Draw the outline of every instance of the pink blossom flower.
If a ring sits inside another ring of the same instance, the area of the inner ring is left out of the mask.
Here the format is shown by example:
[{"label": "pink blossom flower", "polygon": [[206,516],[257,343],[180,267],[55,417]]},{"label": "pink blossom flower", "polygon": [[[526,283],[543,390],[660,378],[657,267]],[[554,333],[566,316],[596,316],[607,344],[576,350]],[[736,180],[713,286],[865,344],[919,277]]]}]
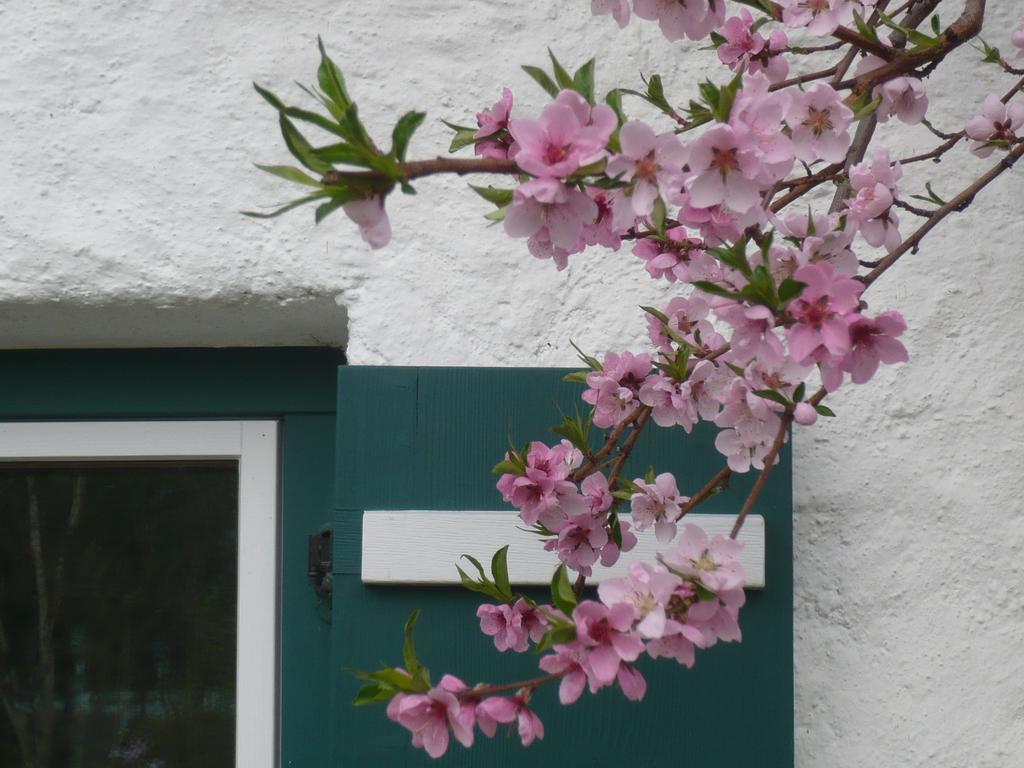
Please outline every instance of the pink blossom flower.
[{"label": "pink blossom flower", "polygon": [[1011,34],[1011,44],[1017,49],[1016,58],[1024,58],[1024,17],[1018,23],[1016,27]]},{"label": "pink blossom flower", "polygon": [[720,124],[708,130],[691,145],[690,160],[689,164],[693,174],[688,183],[689,202],[696,207],[706,208],[722,204],[739,213],[744,213],[760,201],[760,189],[756,180],[760,170],[760,162],[754,149],[754,144],[748,132],[738,132],[730,126]]},{"label": "pink blossom flower", "polygon": [[814,424],[817,419],[817,413],[813,405],[807,402],[800,402],[795,405],[793,415],[795,422],[802,425],[807,426]]},{"label": "pink blossom flower", "polygon": [[[598,214],[598,207],[588,195],[575,188],[571,188],[552,178],[538,178],[520,184],[515,191],[512,204],[507,209],[504,221],[504,227],[507,234],[516,238],[526,237],[531,238],[531,252],[540,258],[552,257],[559,271],[566,267],[569,253],[580,250],[579,246],[585,226],[593,224]],[[548,248],[534,249],[535,242],[546,244]]]},{"label": "pink blossom flower", "polygon": [[591,514],[597,515],[608,510],[613,502],[613,498],[610,492],[607,478],[600,472],[595,472],[584,479],[581,485],[581,489],[584,500]]},{"label": "pink blossom flower", "polygon": [[[911,125],[920,123],[927,111],[928,99],[923,83],[920,79],[907,76],[899,76],[888,80],[875,87],[872,92],[872,97],[881,100],[875,112],[879,122],[886,123],[893,115],[903,122]],[[859,62],[855,75],[861,76],[884,65],[885,61],[873,55],[867,55]]]},{"label": "pink blossom flower", "polygon": [[637,540],[636,536],[631,532],[629,523],[621,520],[618,521],[619,533],[619,537],[621,541],[621,548],[615,541],[610,533],[608,542],[602,550],[601,555],[601,564],[605,567],[609,567],[615,564],[618,560],[621,552],[629,552],[636,546]]},{"label": "pink blossom flower", "polygon": [[[668,328],[696,347],[695,333],[713,332],[713,326],[707,320],[709,309],[708,302],[699,295],[693,294],[687,297],[673,297],[661,311],[668,319]],[[673,351],[672,342],[666,333],[665,325],[656,317],[648,315],[648,336],[653,344],[668,355]]]},{"label": "pink blossom flower", "polygon": [[984,100],[981,114],[971,118],[967,123],[965,129],[967,136],[973,140],[970,151],[975,155],[982,158],[988,157],[999,144],[992,142],[998,142],[1006,146],[1018,140],[1015,132],[1024,122],[1024,103],[1016,102],[1008,105],[1003,103],[997,94],[991,93]]},{"label": "pink blossom flower", "polygon": [[795,279],[806,284],[803,293],[789,304],[788,313],[796,321],[787,331],[790,353],[795,363],[805,364],[843,355],[850,351],[850,339],[849,324],[845,317],[857,308],[860,294],[863,290],[863,284],[846,276],[835,274],[831,266],[823,262],[801,266],[794,274]]},{"label": "pink blossom flower", "polygon": [[684,383],[660,374],[648,377],[641,389],[639,395],[641,402],[652,407],[652,418],[658,426],[665,427],[680,426],[689,434],[697,421],[697,414]]},{"label": "pink blossom flower", "polygon": [[495,735],[498,724],[508,724],[516,720],[518,705],[514,699],[506,697],[490,697],[483,699],[475,708],[476,722],[482,732],[490,738]]},{"label": "pink blossom flower", "polygon": [[733,303],[717,307],[715,311],[716,316],[733,326],[733,332],[730,339],[730,361],[740,365],[745,365],[755,357],[771,364],[781,363],[785,354],[785,348],[774,330],[775,322],[774,313],[768,308],[761,305],[751,305]]},{"label": "pink blossom flower", "polygon": [[730,112],[728,124],[742,136],[753,151],[759,166],[750,165],[756,172],[753,176],[761,187],[767,187],[789,175],[795,155],[793,141],[781,128],[781,124],[789,109],[791,95],[788,91],[772,92],[769,79],[764,74],[748,74],[743,77],[743,87],[737,95]]},{"label": "pink blossom flower", "polygon": [[446,752],[449,741],[449,730],[462,745],[469,748],[473,744],[474,706],[467,703],[461,703],[455,693],[466,690],[467,686],[459,679],[446,674],[438,685],[425,694],[398,694],[389,705],[387,712],[388,717],[412,732],[412,746],[423,748],[432,758],[438,758]]},{"label": "pink blossom flower", "polygon": [[571,472],[582,463],[582,454],[564,439],[555,447],[549,448],[538,441],[532,442],[526,458],[525,475],[506,473],[499,478],[497,486],[505,501],[520,510],[520,516],[527,525],[542,524],[557,530],[566,516],[587,513],[587,507],[575,484],[568,479]]},{"label": "pink blossom flower", "polygon": [[541,178],[565,178],[579,169],[604,157],[605,147],[612,132],[617,126],[617,118],[613,110],[604,104],[592,108],[576,91],[564,90],[542,112],[538,119],[514,119],[509,122],[509,131],[516,142],[510,154],[521,170]]},{"label": "pink blossom flower", "polygon": [[632,495],[630,500],[633,523],[639,531],[654,525],[656,537],[659,542],[665,543],[672,540],[676,532],[676,521],[683,515],[681,506],[690,498],[680,495],[674,476],[670,473],[662,473],[657,475],[653,483],[646,483],[640,478],[633,481],[640,490]]},{"label": "pink blossom flower", "polygon": [[576,702],[583,690],[588,678],[584,665],[586,656],[584,648],[580,643],[574,642],[555,646],[554,653],[542,657],[539,662],[540,668],[549,673],[562,675],[559,687],[559,700],[564,706]]},{"label": "pink blossom flower", "polygon": [[493,637],[496,649],[502,652],[510,649],[521,654],[528,649],[530,641],[539,642],[547,628],[547,621],[543,613],[529,606],[523,599],[519,599],[511,606],[506,604],[494,605],[485,603],[480,605],[476,615],[480,620],[481,630],[485,635]]},{"label": "pink blossom flower", "polygon": [[636,217],[649,215],[658,196],[667,198],[670,191],[681,186],[683,169],[686,162],[686,151],[676,135],[670,132],[657,136],[647,123],[636,120],[625,122],[620,131],[621,153],[612,157],[607,166],[606,172],[609,177],[617,177],[628,184],[619,198],[614,225],[624,229],[631,226]]},{"label": "pink blossom flower", "polygon": [[753,394],[743,379],[734,378],[730,386],[720,397],[724,406],[722,411],[714,420],[716,425],[724,429],[715,438],[715,448],[727,458],[728,465],[735,473],[746,473],[750,468],[763,469],[765,459],[773,442],[781,421],[770,405],[768,401]]},{"label": "pink blossom flower", "polygon": [[584,401],[595,407],[593,423],[600,428],[612,427],[631,414],[641,405],[638,396],[639,390],[653,366],[650,355],[645,354],[634,355],[626,350],[621,355],[609,352],[604,359],[602,371],[593,371],[587,375],[588,389],[583,392],[581,396]]},{"label": "pink blossom flower", "polygon": [[[805,27],[814,35],[830,35],[839,25],[848,25],[852,23],[854,10],[863,11],[861,4],[848,0],[779,0],[783,10],[783,22],[788,26],[794,28]],[[874,0],[868,0],[863,4],[874,5]]]},{"label": "pink blossom flower", "polygon": [[636,668],[630,664],[622,663],[619,667],[616,678],[620,688],[627,699],[631,701],[641,701],[645,695],[647,688],[646,681]]},{"label": "pink blossom flower", "polygon": [[479,128],[474,134],[475,139],[491,138],[492,140],[477,142],[475,146],[475,154],[483,156],[504,159],[508,157],[511,140],[508,134],[508,123],[513,104],[513,95],[510,89],[505,87],[502,92],[502,97],[490,108],[477,113],[476,118]]},{"label": "pink blossom flower", "polygon": [[616,678],[621,662],[634,662],[644,650],[643,641],[632,632],[635,610],[631,605],[618,604],[610,608],[593,601],[583,601],[574,608],[572,617],[576,626],[577,640],[585,654],[584,669],[592,686],[600,687],[612,683]]},{"label": "pink blossom flower", "polygon": [[873,319],[862,315],[856,315],[849,327],[852,349],[844,358],[841,364],[842,369],[850,373],[853,383],[862,384],[871,379],[877,370],[879,363],[893,364],[908,361],[908,353],[903,344],[896,339],[906,330],[907,325],[901,314],[894,311],[888,311],[880,314]]},{"label": "pink blossom flower", "polygon": [[[620,249],[622,237],[628,228],[621,228],[614,225],[615,208],[622,196],[621,190],[606,190],[598,187],[588,186],[585,190],[586,194],[593,200],[597,208],[597,214],[595,220],[589,224],[585,223],[582,230],[582,239],[584,244],[588,246],[599,245],[615,250]],[[583,250],[579,247],[573,250]]]},{"label": "pink blossom flower", "polygon": [[662,555],[662,561],[670,568],[677,572],[698,579],[709,591],[717,592],[741,588],[745,582],[746,576],[743,568],[738,559],[743,547],[741,542],[719,534],[710,539],[700,526],[687,524],[676,546]]},{"label": "pink blossom flower", "polygon": [[903,175],[899,163],[891,164],[887,149],[877,149],[872,161],[859,163],[850,168],[849,177],[854,196],[848,199],[846,211],[848,222],[858,229],[868,243],[876,247],[884,245],[890,251],[901,243],[898,218],[892,206],[897,194],[896,183]]},{"label": "pink blossom flower", "polygon": [[800,241],[799,264],[803,264],[818,261],[826,261],[832,265],[836,272],[849,275],[855,275],[859,266],[856,256],[850,247],[855,232],[837,228],[839,218],[838,214],[812,214],[809,210],[807,214],[791,212],[776,220],[776,226],[781,234]]},{"label": "pink blossom flower", "polygon": [[636,612],[636,630],[644,639],[651,639],[663,636],[666,631],[666,607],[681,583],[681,579],[660,566],[654,566],[644,563],[635,562],[630,564],[628,577],[602,581],[598,588],[599,597],[604,604],[610,607],[620,603],[632,605]]},{"label": "pink blossom flower", "polygon": [[676,227],[666,231],[666,239],[644,238],[638,239],[632,253],[645,261],[645,268],[652,278],[663,278],[672,283],[678,281],[691,282],[713,278],[717,271],[717,262],[705,252],[703,241],[698,238],[690,237],[684,227]]},{"label": "pink blossom flower", "polygon": [[683,2],[676,0],[634,0],[634,11],[639,18],[658,21],[660,29],[667,39],[673,42],[687,37],[692,40],[700,40],[723,23],[725,14],[725,4],[719,0],[687,0]]},{"label": "pink blossom flower", "polygon": [[719,640],[726,642],[741,641],[742,635],[738,622],[739,609],[745,604],[745,594],[742,588],[719,591],[714,599],[697,601],[687,609],[687,627],[699,631],[703,636],[702,642],[696,643],[698,647],[707,648],[712,646]]},{"label": "pink blossom flower", "polygon": [[373,249],[378,249],[388,244],[391,237],[390,223],[384,205],[384,196],[378,195],[367,199],[354,200],[342,205],[343,212],[358,226],[360,235]]},{"label": "pink blossom flower", "polygon": [[616,22],[620,28],[624,28],[628,23],[630,18],[630,13],[629,0],[591,0],[591,14],[597,16],[610,14]]},{"label": "pink blossom flower", "polygon": [[777,29],[772,32],[767,40],[758,32],[753,30],[753,17],[746,8],[742,8],[739,15],[727,19],[719,32],[726,41],[717,47],[718,58],[734,71],[745,65],[747,73],[754,74],[764,72],[770,82],[774,83],[785,79],[789,69],[788,63],[782,55],[788,45],[788,38],[785,32]]},{"label": "pink blossom flower", "polygon": [[537,715],[528,708],[523,696],[513,697],[489,697],[480,702],[476,707],[476,718],[482,732],[489,737],[493,737],[498,724],[517,722],[519,736],[524,747],[529,746],[534,740],[543,738],[544,732],[543,725]]},{"label": "pink blossom flower", "polygon": [[829,84],[815,83],[802,92],[795,92],[786,120],[792,130],[792,138],[797,157],[807,162],[813,162],[820,159],[833,163],[844,161],[850,142],[848,129],[853,119],[853,112],[841,102],[838,94]]},{"label": "pink blossom flower", "polygon": [[604,520],[587,513],[566,518],[557,531],[557,538],[545,542],[545,550],[556,551],[559,558],[568,568],[590,576],[592,565],[598,561],[601,551],[609,541],[608,533],[604,526]]}]

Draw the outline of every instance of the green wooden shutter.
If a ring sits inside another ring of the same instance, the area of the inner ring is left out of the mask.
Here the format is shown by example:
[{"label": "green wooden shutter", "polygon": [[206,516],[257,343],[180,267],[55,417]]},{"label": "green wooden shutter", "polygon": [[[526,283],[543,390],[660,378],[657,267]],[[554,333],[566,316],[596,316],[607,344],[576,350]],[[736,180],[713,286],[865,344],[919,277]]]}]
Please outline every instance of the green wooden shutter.
[{"label": "green wooden shutter", "polygon": [[[545,428],[559,418],[555,403],[571,413],[581,388],[560,382],[565,371],[553,369],[399,368],[344,367],[339,370],[335,500],[335,566],[332,614],[332,690],[331,765],[340,766],[434,764],[425,754],[410,747],[408,733],[385,718],[383,707],[354,708],[349,704],[359,684],[343,670],[400,662],[401,626],[414,608],[424,609],[416,631],[420,654],[436,678],[449,671],[468,683],[509,681],[538,674],[535,654],[498,654],[474,618],[479,597],[454,587],[364,586],[359,577],[361,513],[376,509],[463,510],[506,510],[489,470],[501,458],[509,431],[518,444],[530,439],[556,440]],[[754,510],[766,519],[766,590],[751,591],[740,618],[745,640],[740,644],[723,644],[699,653],[691,671],[668,660],[642,660],[639,665],[649,684],[646,700],[631,704],[614,688],[583,696],[574,706],[561,707],[555,687],[538,691],[533,702],[546,727],[546,739],[524,750],[515,737],[482,738],[470,751],[453,742],[443,761],[451,766],[605,766],[614,764],[784,767],[793,765],[791,502],[790,455],[786,447]],[[687,438],[678,430],[648,429],[639,441],[626,474],[640,475],[648,465],[675,473],[683,490],[698,488],[720,468],[722,459],[713,448],[715,430],[704,425]],[[700,511],[735,514],[755,476],[736,477],[730,489],[707,502]]]}]

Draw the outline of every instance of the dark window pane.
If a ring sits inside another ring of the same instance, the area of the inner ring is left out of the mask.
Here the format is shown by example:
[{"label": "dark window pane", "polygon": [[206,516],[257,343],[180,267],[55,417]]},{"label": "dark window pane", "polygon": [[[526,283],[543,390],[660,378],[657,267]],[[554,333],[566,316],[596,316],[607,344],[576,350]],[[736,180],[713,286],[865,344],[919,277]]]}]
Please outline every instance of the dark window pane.
[{"label": "dark window pane", "polygon": [[237,467],[234,462],[117,463],[0,464],[0,766],[35,768],[118,766],[124,768],[223,768],[233,765],[235,720],[235,664],[237,585]]}]

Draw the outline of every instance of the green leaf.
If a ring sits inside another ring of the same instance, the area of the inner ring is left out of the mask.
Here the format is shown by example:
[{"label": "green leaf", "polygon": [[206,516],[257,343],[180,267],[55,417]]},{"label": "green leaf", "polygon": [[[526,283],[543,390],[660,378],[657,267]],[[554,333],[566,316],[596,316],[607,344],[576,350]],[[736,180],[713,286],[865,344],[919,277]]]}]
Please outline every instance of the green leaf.
[{"label": "green leaf", "polygon": [[664,236],[666,228],[667,210],[664,200],[659,195],[654,202],[651,215],[653,225],[658,234]]},{"label": "green leaf", "polygon": [[344,137],[345,133],[344,129],[330,119],[319,114],[298,108],[286,106],[271,92],[253,82],[254,89],[277,111],[289,117],[316,125],[322,129],[337,135]]},{"label": "green leaf", "polygon": [[790,278],[785,278],[778,287],[778,296],[781,303],[785,304],[800,295],[807,284]]},{"label": "green leaf", "polygon": [[412,613],[406,623],[403,631],[404,637],[403,647],[402,651],[404,668],[414,680],[417,676],[421,666],[416,653],[413,635],[415,625],[420,614],[420,610],[416,609]]},{"label": "green leaf", "polygon": [[505,474],[524,475],[525,473],[521,466],[510,459],[505,459],[496,464],[492,469],[492,474]]},{"label": "green leaf", "polygon": [[707,281],[696,281],[692,284],[700,290],[707,293],[734,299],[741,297],[738,292],[728,290],[714,283]]},{"label": "green leaf", "polygon": [[522,69],[549,94],[552,98],[556,97],[560,89],[545,71],[535,66],[523,65]]},{"label": "green leaf", "polygon": [[338,163],[363,167],[371,167],[373,163],[373,155],[365,149],[341,142],[312,149],[313,154],[320,159],[331,164]]},{"label": "green leaf", "polygon": [[464,588],[470,591],[486,595],[493,599],[500,599],[496,597],[496,589],[491,585],[476,581],[469,576],[456,564],[456,568],[460,576],[461,583]]},{"label": "green leaf", "polygon": [[377,682],[399,690],[412,691],[416,690],[415,682],[411,676],[400,670],[386,667],[379,670],[368,673],[361,673],[356,676],[362,679]]},{"label": "green leaf", "polygon": [[537,645],[535,652],[540,653],[555,645],[569,643],[576,639],[576,631],[574,626],[570,624],[561,624],[550,629],[546,632]]},{"label": "green leaf", "polygon": [[591,370],[598,371],[602,371],[604,366],[595,358],[585,354],[576,343],[570,340],[570,344],[576,351],[581,360],[591,368]]},{"label": "green leaf", "polygon": [[490,186],[485,187],[477,186],[470,184],[470,188],[483,198],[498,207],[504,207],[512,203],[514,194],[513,190],[509,190],[497,188]]},{"label": "green leaf", "polygon": [[665,111],[672,111],[671,106],[665,97],[662,80],[659,74],[655,74],[645,81],[647,86],[647,97],[649,102]]},{"label": "green leaf", "polygon": [[351,201],[355,197],[344,195],[334,195],[331,200],[322,204],[316,208],[315,215],[315,223],[318,224],[330,215],[342,207],[346,203]]},{"label": "green leaf", "polygon": [[590,371],[575,371],[567,374],[563,377],[563,382],[570,383],[586,383],[586,378]]},{"label": "green leaf", "polygon": [[653,307],[647,306],[639,306],[643,311],[654,317],[662,323],[666,325],[669,323],[669,319],[667,315]]},{"label": "green leaf", "polygon": [[595,69],[595,59],[591,58],[575,72],[572,79],[573,83],[572,87],[592,105],[595,103],[594,89],[595,89],[594,75]]},{"label": "green leaf", "polygon": [[770,389],[764,389],[760,390],[754,390],[754,394],[765,399],[772,401],[784,406],[789,406],[790,402],[782,394]]},{"label": "green leaf", "polygon": [[499,222],[504,220],[508,207],[506,206],[491,211],[485,214],[484,218],[493,222]]},{"label": "green leaf", "polygon": [[827,417],[835,417],[835,413],[831,409],[826,406],[822,405],[818,405],[814,407],[818,414]]},{"label": "green leaf", "polygon": [[331,193],[325,192],[309,195],[292,201],[282,206],[271,212],[266,213],[255,211],[242,211],[241,213],[246,216],[259,219],[267,219],[274,218],[296,208],[311,202],[329,197]]},{"label": "green leaf", "polygon": [[278,177],[300,184],[311,187],[322,188],[320,181],[311,177],[301,170],[292,166],[267,165],[255,164],[257,168]]},{"label": "green leaf", "polygon": [[860,35],[874,43],[880,45],[881,43],[875,29],[866,23],[862,16],[855,11],[854,18],[855,28]]},{"label": "green leaf", "polygon": [[934,14],[931,18],[930,23],[932,29],[935,35],[941,34],[941,23],[938,14]]},{"label": "green leaf", "polygon": [[627,120],[622,107],[622,90],[618,89],[614,89],[606,94],[605,101],[613,110],[617,117],[619,126],[622,126]]},{"label": "green leaf", "polygon": [[327,54],[322,39],[318,37],[318,46],[321,56],[321,60],[317,74],[319,86],[332,104],[327,105],[334,116],[341,122],[343,113],[352,104],[347,92],[343,75],[339,69]]},{"label": "green leaf", "polygon": [[388,701],[397,693],[396,689],[379,683],[369,683],[360,687],[352,703],[355,706],[361,706]]},{"label": "green leaf", "polygon": [[772,308],[776,308],[777,302],[775,296],[775,288],[773,279],[767,269],[763,266],[757,266],[750,275],[750,284],[761,298],[763,303]]},{"label": "green leaf", "polygon": [[701,601],[717,600],[717,595],[713,592],[709,590],[701,584],[697,582],[696,587],[698,596]]},{"label": "green leaf", "polygon": [[613,512],[608,519],[608,525],[609,534],[614,544],[621,549],[622,545],[622,531],[619,519],[617,513]]},{"label": "green leaf", "polygon": [[793,398],[794,403],[802,401],[804,397],[806,390],[806,382],[801,382],[794,391]]},{"label": "green leaf", "polygon": [[553,605],[568,616],[570,616],[577,603],[572,584],[569,580],[566,569],[565,564],[560,564],[553,575],[550,588]]},{"label": "green leaf", "polygon": [[502,594],[506,595],[508,599],[512,599],[512,592],[508,574],[507,561],[507,557],[509,546],[505,546],[496,551],[492,557],[491,566],[492,574],[495,586]]},{"label": "green leaf", "polygon": [[392,155],[399,162],[405,162],[407,148],[412,135],[422,123],[426,116],[426,112],[411,111],[406,113],[397,121],[392,134]]},{"label": "green leaf", "polygon": [[454,153],[461,149],[477,143],[474,135],[477,129],[470,127],[457,125],[444,120],[440,121],[449,128],[455,132],[449,147],[449,153]]},{"label": "green leaf", "polygon": [[574,85],[573,79],[557,59],[549,47],[548,52],[551,61],[556,82],[561,89],[573,89]]},{"label": "green leaf", "polygon": [[742,77],[743,73],[741,69],[728,84],[720,89],[716,115],[719,122],[727,122],[737,95],[742,88]]},{"label": "green leaf", "polygon": [[333,170],[331,164],[318,158],[314,152],[312,146],[285,115],[281,113],[279,117],[280,126],[285,143],[292,155],[304,166],[310,170],[320,174]]}]

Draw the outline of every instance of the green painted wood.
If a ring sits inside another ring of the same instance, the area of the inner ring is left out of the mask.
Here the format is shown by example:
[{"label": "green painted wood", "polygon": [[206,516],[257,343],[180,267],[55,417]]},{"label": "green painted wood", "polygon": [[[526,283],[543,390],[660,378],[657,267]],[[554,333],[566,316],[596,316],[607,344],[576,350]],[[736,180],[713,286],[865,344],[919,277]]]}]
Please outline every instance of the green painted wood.
[{"label": "green painted wood", "polygon": [[314,766],[328,764],[331,686],[329,605],[318,600],[306,580],[307,536],[331,522],[335,425],[336,369],[345,360],[341,351],[319,348],[235,349],[62,350],[0,351],[0,419],[37,419],[278,418],[281,425],[281,634],[280,638],[281,684],[280,752],[282,766]]},{"label": "green painted wood", "polygon": [[[532,439],[555,440],[545,429],[558,418],[555,402],[571,413],[581,388],[561,383],[562,369],[433,369],[344,367],[339,372],[335,527],[339,540],[333,600],[333,712],[331,766],[434,764],[426,755],[410,747],[408,733],[386,720],[382,707],[350,707],[358,682],[341,670],[400,662],[402,624],[414,608],[423,608],[417,634],[422,658],[437,678],[448,671],[470,683],[514,680],[537,673],[535,655],[498,654],[475,620],[476,596],[454,588],[368,587],[359,582],[356,543],[362,509],[484,510],[505,508],[488,470],[502,456],[509,431],[517,445]],[[750,593],[741,617],[743,644],[722,644],[698,654],[697,666],[688,671],[667,660],[640,664],[650,688],[642,704],[630,704],[613,688],[586,695],[569,709],[559,706],[554,690],[540,690],[533,700],[549,735],[526,750],[502,735],[466,750],[454,743],[444,763],[453,766],[608,766],[620,762],[648,766],[700,765],[710,768],[749,766],[788,768],[793,765],[791,476],[788,446],[754,510],[766,517],[767,589]],[[713,448],[715,430],[704,425],[688,438],[679,430],[650,429],[639,440],[628,472],[639,476],[649,464],[675,473],[684,489],[693,491],[720,468],[722,459]],[[736,513],[754,478],[746,475],[702,507],[702,512]],[[472,553],[484,560],[492,553]]]},{"label": "green painted wood", "polygon": [[128,349],[20,350],[0,351],[0,418],[120,418],[205,416],[229,418],[284,413],[335,412],[335,367],[345,361],[342,351],[325,348],[226,348],[222,349]]}]

